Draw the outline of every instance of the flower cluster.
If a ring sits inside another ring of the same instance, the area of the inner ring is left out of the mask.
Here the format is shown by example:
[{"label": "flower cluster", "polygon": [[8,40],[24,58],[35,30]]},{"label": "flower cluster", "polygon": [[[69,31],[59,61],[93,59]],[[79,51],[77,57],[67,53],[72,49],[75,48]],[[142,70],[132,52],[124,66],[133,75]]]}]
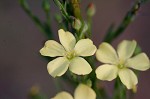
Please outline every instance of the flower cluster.
[{"label": "flower cluster", "polygon": [[[58,76],[62,76],[68,69],[73,73],[79,75],[86,75],[91,73],[92,69],[90,65],[84,58],[85,57],[94,55],[96,52],[96,57],[100,62],[105,63],[104,64],[98,67],[95,72],[98,79],[103,80],[111,81],[117,77],[118,76],[123,84],[128,88],[126,89],[132,89],[137,85],[138,81],[136,74],[130,69],[133,69],[143,71],[144,71],[150,68],[150,62],[148,57],[145,53],[141,53],[137,55],[134,55],[135,50],[137,43],[133,40],[134,41],[123,40],[118,46],[117,51],[108,43],[105,42],[101,43],[98,49],[96,47],[90,39],[82,39],[78,41],[76,41],[76,39],[73,34],[67,31],[66,32],[62,29],[61,28],[58,32],[59,36],[60,44],[57,42],[53,40],[48,40],[45,44],[45,45],[40,51],[41,55],[45,56],[56,57],[58,57],[57,58],[49,62],[47,66],[48,71],[50,75],[54,77]],[[95,99],[95,94],[93,90],[85,85],[81,84],[77,87],[77,88],[75,92],[74,99]],[[73,99],[71,95],[66,92],[62,92],[58,94],[52,99]],[[61,98],[62,96],[66,98]],[[88,97],[93,97],[91,98]]]}]

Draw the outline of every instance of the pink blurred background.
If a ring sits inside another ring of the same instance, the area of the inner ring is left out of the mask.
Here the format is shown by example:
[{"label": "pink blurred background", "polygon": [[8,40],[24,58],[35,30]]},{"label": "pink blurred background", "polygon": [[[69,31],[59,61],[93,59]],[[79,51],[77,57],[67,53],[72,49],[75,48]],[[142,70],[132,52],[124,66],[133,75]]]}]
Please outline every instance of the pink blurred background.
[{"label": "pink blurred background", "polygon": [[[47,61],[40,57],[39,50],[47,39],[39,30],[32,21],[26,14],[19,5],[18,0],[1,0],[0,3],[0,99],[27,99],[27,95],[31,87],[35,84],[39,85],[41,87],[41,91],[45,93],[50,97],[54,96],[56,93],[56,89],[54,85],[54,81],[52,77],[47,73],[47,67],[46,69]],[[89,2],[93,1],[96,5],[97,10],[96,14],[93,19],[93,33],[94,43],[98,46],[101,42],[104,35],[111,23],[115,23],[118,25],[126,13],[131,7],[134,1],[132,0],[86,0],[82,0],[82,12],[84,13],[85,9]],[[118,39],[113,42],[114,45],[124,39],[128,39],[130,40],[135,39],[142,48],[144,52],[146,52],[150,57],[150,45],[149,47],[150,39],[150,2],[141,7],[140,11],[135,21],[129,25],[126,31]],[[150,70],[140,73],[138,88],[139,89],[134,99],[149,99],[150,95]],[[44,20],[45,17],[40,4],[42,0],[28,0],[32,10],[39,16]],[[57,8],[51,0],[51,5],[52,19],[55,12],[59,12]],[[57,33],[58,27],[54,20],[52,20],[53,30],[55,34],[57,40],[58,40]],[[111,88],[112,82],[107,82],[106,86],[109,90],[108,90],[111,94]],[[64,83],[65,89],[67,90],[68,85]]]}]

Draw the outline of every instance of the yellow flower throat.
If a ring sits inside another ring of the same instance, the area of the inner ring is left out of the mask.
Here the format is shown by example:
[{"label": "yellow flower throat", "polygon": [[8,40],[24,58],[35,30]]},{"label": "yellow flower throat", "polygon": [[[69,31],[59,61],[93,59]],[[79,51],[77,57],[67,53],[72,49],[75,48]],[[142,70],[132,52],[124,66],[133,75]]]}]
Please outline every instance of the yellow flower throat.
[{"label": "yellow flower throat", "polygon": [[118,66],[119,69],[121,69],[125,68],[125,64],[123,60],[122,62],[120,59],[120,61],[117,66]]},{"label": "yellow flower throat", "polygon": [[75,51],[69,51],[71,52],[67,52],[66,55],[65,55],[68,60],[70,60],[74,58],[75,56]]}]

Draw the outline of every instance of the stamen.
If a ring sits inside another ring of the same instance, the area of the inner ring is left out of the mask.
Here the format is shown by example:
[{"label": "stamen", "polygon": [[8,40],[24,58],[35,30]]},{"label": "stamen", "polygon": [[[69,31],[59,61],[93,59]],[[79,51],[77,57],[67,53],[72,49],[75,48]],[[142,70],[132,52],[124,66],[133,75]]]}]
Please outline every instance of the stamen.
[{"label": "stamen", "polygon": [[70,51],[72,52],[68,52],[66,55],[66,58],[70,60],[75,57],[75,52],[74,51]]},{"label": "stamen", "polygon": [[118,67],[120,69],[124,68],[124,65],[123,64],[119,64]]}]

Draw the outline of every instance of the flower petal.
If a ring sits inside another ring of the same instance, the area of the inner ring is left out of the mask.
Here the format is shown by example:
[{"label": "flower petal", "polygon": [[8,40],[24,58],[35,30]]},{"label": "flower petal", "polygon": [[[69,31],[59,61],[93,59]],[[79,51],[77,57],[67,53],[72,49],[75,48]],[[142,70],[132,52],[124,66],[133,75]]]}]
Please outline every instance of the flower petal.
[{"label": "flower petal", "polygon": [[58,31],[59,35],[59,39],[61,43],[67,51],[69,51],[73,49],[75,45],[76,41],[76,40],[72,33],[68,32],[69,31],[66,32],[62,29],[61,29]]},{"label": "flower petal", "polygon": [[64,57],[60,57],[58,58],[57,58],[48,63],[47,67],[49,74],[53,77],[60,76],[64,74],[67,70],[70,62]]},{"label": "flower petal", "polygon": [[61,45],[57,42],[53,40],[49,40],[47,41],[46,41],[45,45],[40,51],[41,55],[46,56],[54,57],[59,56],[63,56],[65,54],[65,50],[62,45]]},{"label": "flower petal", "polygon": [[89,74],[92,70],[92,69],[89,63],[84,59],[80,57],[75,57],[73,60],[72,59],[69,67],[70,71],[71,71],[76,74],[80,75],[84,75]]},{"label": "flower petal", "polygon": [[127,60],[127,67],[130,67],[135,69],[138,70],[144,71],[150,68],[150,62],[148,56],[144,53],[140,53],[142,54],[139,54],[134,57]]},{"label": "flower petal", "polygon": [[123,70],[122,68],[119,72],[119,76],[121,81],[128,89],[132,89],[138,82],[137,76],[135,74],[132,70],[125,68]]},{"label": "flower petal", "polygon": [[96,51],[96,49],[97,49],[95,45],[93,45],[93,42],[89,39],[83,39],[79,40],[75,46],[75,49],[74,49],[78,57],[79,56],[89,56],[93,55]]},{"label": "flower petal", "polygon": [[64,91],[59,93],[54,97],[50,99],[73,99],[73,97],[67,92]]},{"label": "flower petal", "polygon": [[74,99],[96,99],[96,95],[94,91],[95,90],[93,90],[89,87],[87,85],[81,84],[76,88],[74,95]]},{"label": "flower petal", "polygon": [[123,40],[118,46],[117,51],[120,59],[124,61],[126,61],[126,59],[130,58],[133,54],[135,50],[136,46],[136,42],[134,39],[133,41]]},{"label": "flower petal", "polygon": [[98,67],[95,72],[96,72],[96,75],[98,79],[103,80],[111,81],[117,77],[118,71],[118,70],[117,66],[113,65],[105,64],[103,65]]},{"label": "flower petal", "polygon": [[107,63],[115,64],[118,63],[118,57],[116,52],[114,48],[109,44],[104,42],[104,43],[101,44],[98,49],[96,53],[96,57],[100,62]]}]

